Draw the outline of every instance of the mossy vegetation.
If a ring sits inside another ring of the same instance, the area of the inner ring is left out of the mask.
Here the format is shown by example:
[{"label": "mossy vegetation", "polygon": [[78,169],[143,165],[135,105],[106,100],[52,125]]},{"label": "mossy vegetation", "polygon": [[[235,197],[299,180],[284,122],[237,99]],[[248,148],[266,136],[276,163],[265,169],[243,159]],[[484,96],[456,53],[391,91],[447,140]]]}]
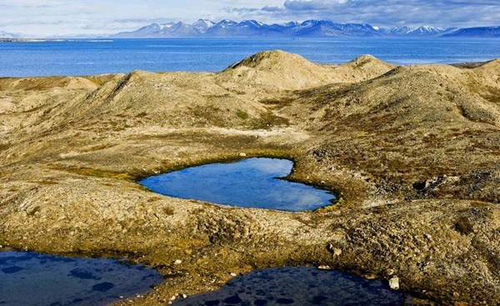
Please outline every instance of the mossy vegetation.
[{"label": "mossy vegetation", "polygon": [[247,120],[250,117],[248,113],[244,111],[240,110],[237,110],[236,114],[239,118],[243,120]]}]

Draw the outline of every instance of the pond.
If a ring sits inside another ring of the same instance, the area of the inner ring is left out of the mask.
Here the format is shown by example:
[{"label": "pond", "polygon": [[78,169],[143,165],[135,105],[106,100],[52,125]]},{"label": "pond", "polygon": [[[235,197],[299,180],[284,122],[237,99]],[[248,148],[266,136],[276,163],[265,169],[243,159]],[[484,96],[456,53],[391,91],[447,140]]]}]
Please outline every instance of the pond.
[{"label": "pond", "polygon": [[161,282],[163,278],[155,270],[141,266],[124,264],[116,260],[65,257],[26,252],[0,252],[0,306],[21,305],[27,306],[90,305],[105,305],[124,297],[129,297],[149,291],[152,286]]},{"label": "pond", "polygon": [[328,191],[319,189],[311,186],[282,179],[290,174],[293,168],[293,162],[285,159],[261,158],[251,158],[242,161],[230,163],[219,163],[202,165],[147,178],[140,181],[142,185],[154,192],[179,198],[199,200],[215,203],[245,207],[252,207],[291,211],[300,211],[311,210],[331,204],[335,200],[335,196]]},{"label": "pond", "polygon": [[390,290],[387,284],[377,280],[366,280],[359,277],[336,271],[327,271],[309,267],[285,267],[252,272],[246,275],[235,278],[218,291],[194,296],[172,303],[176,306],[213,306],[242,305],[251,306],[292,305],[309,306],[318,305],[341,306],[362,306],[403,305],[405,298],[402,293]]}]

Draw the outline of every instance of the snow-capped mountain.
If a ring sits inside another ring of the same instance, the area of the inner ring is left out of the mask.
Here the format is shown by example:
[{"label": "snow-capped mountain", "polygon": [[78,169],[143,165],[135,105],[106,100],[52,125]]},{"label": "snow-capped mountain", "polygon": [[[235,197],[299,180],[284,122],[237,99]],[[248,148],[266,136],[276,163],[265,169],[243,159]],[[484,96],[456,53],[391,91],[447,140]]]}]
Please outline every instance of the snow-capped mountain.
[{"label": "snow-capped mountain", "polygon": [[460,29],[453,28],[445,29],[429,26],[423,26],[415,28],[406,27],[384,28],[375,27],[369,24],[342,24],[327,20],[308,20],[301,23],[297,22],[290,22],[282,24],[267,24],[252,20],[246,20],[239,22],[225,19],[219,22],[215,22],[205,19],[201,19],[192,24],[182,22],[159,24],[152,24],[131,32],[121,32],[112,37],[125,38],[200,37],[416,37],[467,36],[479,36],[483,35],[490,37],[497,35],[500,27]]},{"label": "snow-capped mountain", "polygon": [[368,24],[341,24],[330,21],[322,20],[309,20],[301,23],[295,22],[290,22],[283,24],[265,24],[255,20],[246,20],[239,22],[226,19],[216,23],[209,20],[201,19],[192,24],[178,23],[156,24],[152,24],[131,32],[123,32],[112,36],[117,37],[136,38],[141,37],[148,38],[163,37],[195,37],[199,36],[216,37],[246,37],[250,36],[271,37],[281,36],[314,37],[358,36],[380,36],[382,32]]},{"label": "snow-capped mountain", "polygon": [[406,35],[413,30],[409,27],[403,26],[405,27],[398,27],[387,29],[382,29],[383,32],[388,36],[399,36]]},{"label": "snow-capped mountain", "polygon": [[413,29],[406,33],[406,35],[413,36],[436,36],[444,32],[445,30],[440,28],[429,26],[423,26]]},{"label": "snow-capped mountain", "polygon": [[205,33],[207,30],[215,25],[215,22],[205,19],[200,19],[192,25],[195,29],[201,33]]},{"label": "snow-capped mountain", "polygon": [[406,37],[438,37],[456,30],[456,28],[451,28],[445,29],[437,27],[427,26],[423,26],[415,28],[404,26],[402,27],[398,27],[387,29],[382,29],[385,35],[385,36]]},{"label": "snow-capped mountain", "polygon": [[306,37],[329,37],[352,36],[380,36],[380,32],[376,29],[370,25],[366,24],[343,24],[335,23],[331,21],[321,20],[309,20],[297,25],[291,29],[291,33],[295,36]]}]

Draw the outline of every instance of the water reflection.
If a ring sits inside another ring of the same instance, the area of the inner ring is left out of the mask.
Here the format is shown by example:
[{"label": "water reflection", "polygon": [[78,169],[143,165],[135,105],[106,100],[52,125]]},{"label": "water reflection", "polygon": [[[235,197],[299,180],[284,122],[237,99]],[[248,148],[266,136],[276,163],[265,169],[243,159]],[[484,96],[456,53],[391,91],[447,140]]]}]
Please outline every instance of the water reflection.
[{"label": "water reflection", "polygon": [[225,163],[209,164],[190,168],[144,179],[140,183],[155,192],[181,198],[202,200],[214,203],[251,207],[267,208],[271,209],[295,211],[309,210],[328,205],[336,197],[327,191],[318,189],[307,185],[283,180],[277,178],[287,176],[291,171],[294,165],[291,161],[282,159],[260,158],[253,158],[233,163]]},{"label": "water reflection", "polygon": [[318,305],[341,306],[361,306],[404,305],[404,296],[399,292],[391,291],[386,284],[376,280],[367,280],[351,275],[335,271],[322,271],[315,268],[301,267],[294,268],[287,267],[253,272],[241,277],[235,278],[218,291],[191,297],[175,302],[174,306],[201,306],[252,305],[262,306],[281,305],[292,305],[309,306]]},{"label": "water reflection", "polygon": [[126,265],[115,260],[105,259],[74,258],[55,256],[24,252],[0,252],[0,306],[15,306],[22,305],[26,306],[91,305],[105,305],[118,299],[122,296],[128,297],[138,293],[145,293],[152,286],[162,281],[162,277],[154,270],[140,266]]}]

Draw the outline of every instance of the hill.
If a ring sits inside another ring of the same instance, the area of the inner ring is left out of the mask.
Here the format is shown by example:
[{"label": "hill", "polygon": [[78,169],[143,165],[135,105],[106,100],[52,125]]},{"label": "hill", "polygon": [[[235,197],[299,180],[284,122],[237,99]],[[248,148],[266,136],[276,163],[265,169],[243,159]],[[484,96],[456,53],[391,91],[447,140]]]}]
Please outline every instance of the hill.
[{"label": "hill", "polygon": [[239,86],[244,86],[255,89],[262,88],[271,89],[292,90],[301,89],[333,83],[346,82],[352,82],[369,79],[380,75],[390,70],[393,66],[378,60],[370,56],[363,56],[349,63],[341,65],[321,65],[310,62],[301,56],[281,51],[272,51],[259,53],[231,66],[219,75],[218,80],[229,86],[235,83]]}]

